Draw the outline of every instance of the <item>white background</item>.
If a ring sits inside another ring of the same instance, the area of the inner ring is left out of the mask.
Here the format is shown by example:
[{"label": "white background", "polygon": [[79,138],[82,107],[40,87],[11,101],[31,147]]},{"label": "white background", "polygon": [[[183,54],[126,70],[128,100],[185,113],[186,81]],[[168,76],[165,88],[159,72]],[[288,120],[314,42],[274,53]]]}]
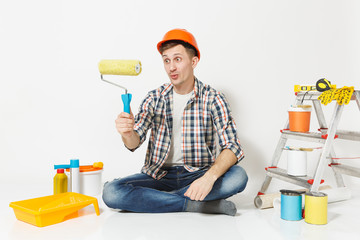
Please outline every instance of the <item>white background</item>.
[{"label": "white background", "polygon": [[[184,28],[195,34],[201,53],[201,59],[194,73],[200,80],[223,92],[229,100],[238,129],[238,133],[246,155],[241,164],[249,174],[248,194],[255,196],[265,176],[264,167],[268,165],[287,117],[287,109],[294,101],[293,85],[298,84],[313,84],[323,76],[339,87],[352,86],[360,90],[360,1],[306,0],[299,1],[279,0],[238,1],[151,0],[124,1],[120,0],[22,1],[13,0],[0,2],[0,154],[1,168],[0,181],[17,183],[20,191],[22,181],[40,182],[52,193],[53,164],[67,164],[71,158],[79,158],[82,165],[100,161],[104,162],[103,181],[139,172],[145,157],[147,142],[133,154],[124,148],[120,136],[116,131],[114,121],[123,108],[120,96],[123,91],[100,80],[97,64],[102,59],[140,59],[144,69],[138,77],[114,77],[114,81],[127,87],[133,95],[132,108],[135,114],[140,103],[147,92],[168,81],[156,45],[167,31],[174,28]],[[353,103],[346,107],[339,127],[349,130],[360,130],[360,116],[357,106]],[[341,157],[360,157],[359,143],[340,142],[335,149]],[[346,176],[345,180],[348,186],[358,186],[358,179]],[[331,169],[326,168],[324,178],[333,183]],[[316,160],[316,152],[308,155],[310,167]],[[331,104],[324,109],[329,118],[335,106]],[[312,130],[318,129],[314,114],[311,125]],[[343,160],[359,166],[359,160]],[[286,161],[282,160],[280,165],[286,168]],[[294,143],[295,146],[306,146],[301,143]]]}]

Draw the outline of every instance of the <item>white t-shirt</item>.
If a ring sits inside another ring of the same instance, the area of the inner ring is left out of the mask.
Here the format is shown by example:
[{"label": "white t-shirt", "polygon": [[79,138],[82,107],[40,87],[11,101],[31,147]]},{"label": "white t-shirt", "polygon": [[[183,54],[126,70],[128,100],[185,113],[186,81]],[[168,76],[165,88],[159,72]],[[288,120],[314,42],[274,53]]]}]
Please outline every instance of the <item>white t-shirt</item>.
[{"label": "white t-shirt", "polygon": [[169,154],[164,166],[168,167],[175,166],[180,166],[184,165],[182,151],[182,117],[184,109],[192,95],[193,91],[187,94],[183,95],[177,93],[173,89],[173,107],[172,111],[173,121],[172,133],[170,149]]}]

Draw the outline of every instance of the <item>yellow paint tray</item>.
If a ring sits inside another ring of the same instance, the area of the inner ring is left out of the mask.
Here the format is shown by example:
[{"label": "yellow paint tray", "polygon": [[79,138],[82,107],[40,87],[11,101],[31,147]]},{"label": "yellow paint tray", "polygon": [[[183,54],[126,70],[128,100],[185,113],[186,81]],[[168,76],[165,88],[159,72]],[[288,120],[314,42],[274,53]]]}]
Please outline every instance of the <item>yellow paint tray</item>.
[{"label": "yellow paint tray", "polygon": [[36,198],[20,201],[10,203],[10,207],[12,207],[14,211],[15,215],[17,219],[39,227],[42,227],[62,222],[69,219],[74,218],[78,216],[78,210],[87,206],[93,204],[97,215],[100,215],[99,209],[98,202],[96,198],[77,193],[70,192]]}]

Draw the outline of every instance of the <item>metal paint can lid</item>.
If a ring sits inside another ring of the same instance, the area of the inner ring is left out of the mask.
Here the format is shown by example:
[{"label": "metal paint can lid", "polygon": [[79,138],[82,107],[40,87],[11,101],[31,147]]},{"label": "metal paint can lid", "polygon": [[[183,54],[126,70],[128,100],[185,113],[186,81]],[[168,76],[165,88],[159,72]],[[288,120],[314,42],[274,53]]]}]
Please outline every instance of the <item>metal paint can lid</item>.
[{"label": "metal paint can lid", "polygon": [[305,191],[301,191],[289,190],[282,189],[281,191],[280,189],[281,194],[289,196],[298,196],[304,193],[305,193]]},{"label": "metal paint can lid", "polygon": [[311,112],[312,110],[312,106],[310,105],[291,105],[291,107],[287,110],[290,112]]},{"label": "metal paint can lid", "polygon": [[307,192],[305,195],[313,197],[323,197],[327,196],[327,194],[322,192]]}]

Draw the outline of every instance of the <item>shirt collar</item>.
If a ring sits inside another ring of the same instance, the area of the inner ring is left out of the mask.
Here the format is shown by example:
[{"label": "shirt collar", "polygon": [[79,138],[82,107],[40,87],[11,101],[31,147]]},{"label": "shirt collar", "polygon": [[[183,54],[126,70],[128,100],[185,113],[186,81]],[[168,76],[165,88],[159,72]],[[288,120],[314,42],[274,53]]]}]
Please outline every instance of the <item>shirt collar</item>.
[{"label": "shirt collar", "polygon": [[[194,87],[194,96],[195,98],[199,96],[199,93],[201,89],[201,85],[199,80],[195,77],[194,82],[195,80]],[[165,84],[163,91],[162,90],[161,95],[165,96],[169,94],[173,88],[173,84],[171,83],[167,83],[169,84]]]},{"label": "shirt collar", "polygon": [[201,86],[200,82],[195,76],[194,91],[194,96],[195,98],[199,96],[199,94]]}]

